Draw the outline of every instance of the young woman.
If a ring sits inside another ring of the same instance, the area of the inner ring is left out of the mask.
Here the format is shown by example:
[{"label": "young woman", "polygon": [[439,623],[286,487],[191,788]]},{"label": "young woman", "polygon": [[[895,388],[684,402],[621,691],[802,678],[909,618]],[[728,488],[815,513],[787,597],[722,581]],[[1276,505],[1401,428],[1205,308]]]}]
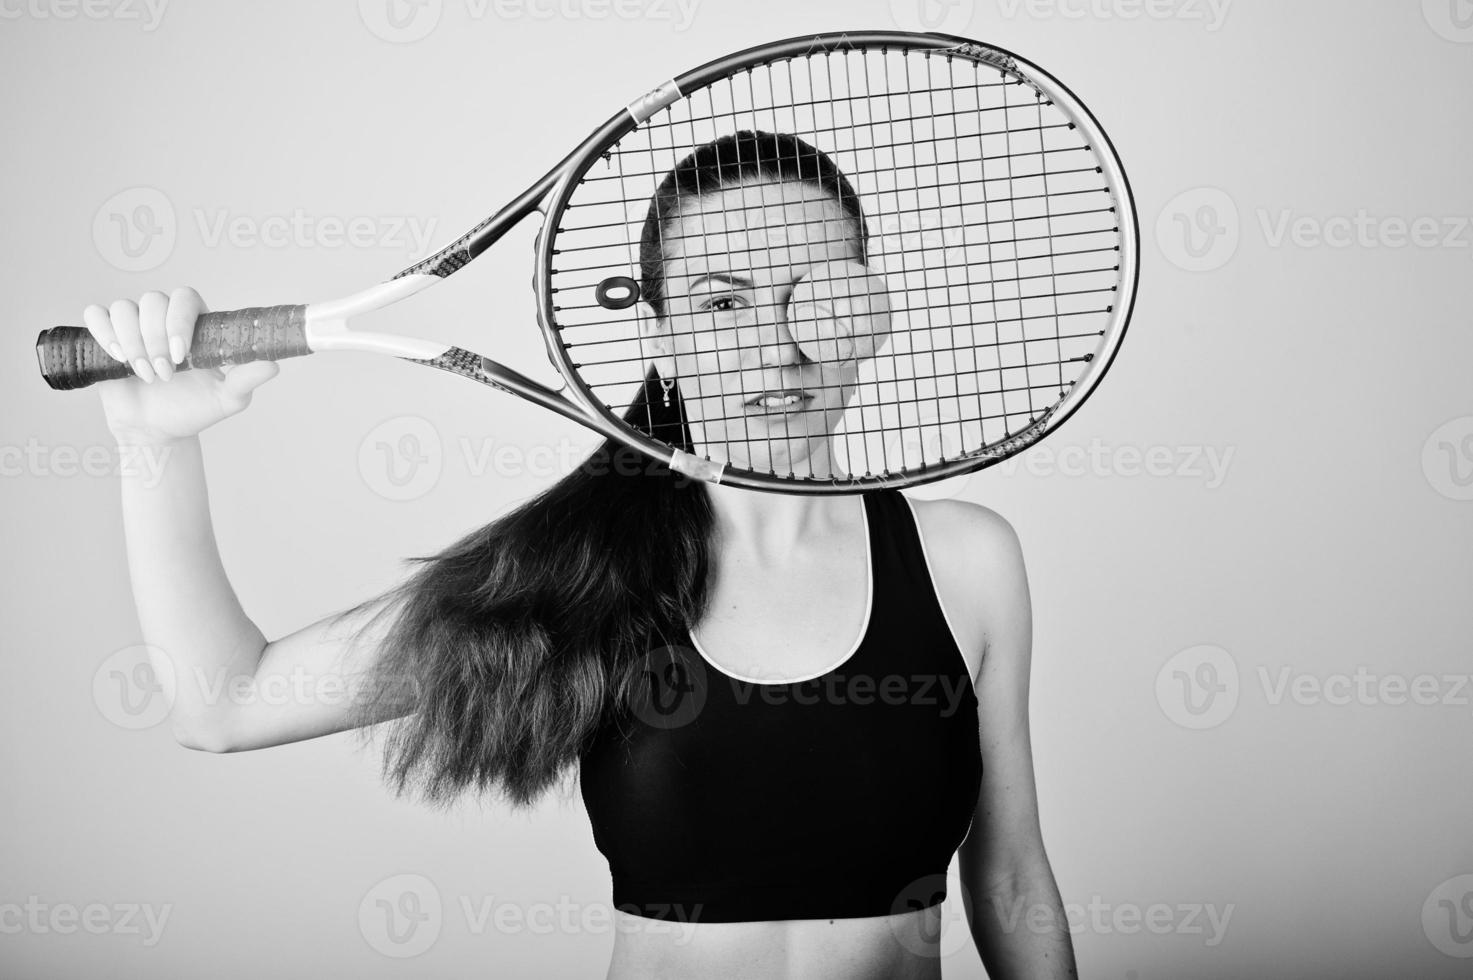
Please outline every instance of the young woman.
[{"label": "young woman", "polygon": [[[275,364],[175,373],[204,302],[192,289],[87,308],[91,333],[140,376],[100,386],[109,425],[120,443],[170,449],[165,477],[151,488],[124,476],[124,515],[133,587],[145,641],[171,654],[179,683],[172,719],[180,743],[214,753],[256,749],[389,721],[384,770],[399,793],[416,786],[434,803],[489,789],[522,806],[577,771],[598,845],[609,860],[619,925],[609,977],[939,978],[938,924],[947,865],[960,844],[964,907],[988,972],[993,978],[1075,976],[1067,925],[1039,831],[1027,715],[1032,615],[1021,552],[1011,526],[988,508],[952,500],[913,504],[895,492],[819,497],[766,494],[688,481],[609,442],[554,487],[427,560],[396,590],[269,642],[237,603],[212,539],[198,431],[245,408]],[[626,416],[659,437],[743,465],[827,476],[834,468],[829,438],[852,394],[862,353],[815,361],[795,341],[786,309],[796,285],[820,265],[864,268],[867,224],[854,189],[827,156],[796,137],[744,131],[699,147],[666,176],[650,205],[641,240],[641,294],[654,313],[642,341],[650,372]],[[197,678],[238,677],[255,684],[292,673],[362,678],[350,704],[210,703]]]}]

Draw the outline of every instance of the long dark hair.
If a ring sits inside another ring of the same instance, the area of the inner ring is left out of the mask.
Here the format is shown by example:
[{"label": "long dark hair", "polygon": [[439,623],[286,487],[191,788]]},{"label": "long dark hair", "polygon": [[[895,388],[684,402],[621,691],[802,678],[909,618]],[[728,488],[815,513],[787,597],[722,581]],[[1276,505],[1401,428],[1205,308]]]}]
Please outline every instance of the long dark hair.
[{"label": "long dark hair", "polygon": [[[370,739],[375,719],[404,714],[386,726],[383,774],[399,796],[416,787],[430,804],[448,805],[465,791],[498,792],[516,806],[529,806],[573,767],[601,726],[627,715],[650,653],[696,625],[706,606],[714,519],[707,489],[613,440],[606,440],[574,471],[539,495],[432,556],[411,558],[418,566],[402,585],[341,614],[344,619],[378,606],[368,623],[392,615],[351,709],[362,733]],[[682,205],[721,187],[752,180],[796,180],[816,185],[833,195],[858,224],[861,252],[867,231],[856,193],[828,156],[795,136],[743,130],[700,146],[668,172],[652,199],[641,238],[641,291],[657,316],[664,316],[662,233]],[[625,416],[626,421],[675,447],[692,450],[677,386],[667,407],[659,378],[651,369]]]}]

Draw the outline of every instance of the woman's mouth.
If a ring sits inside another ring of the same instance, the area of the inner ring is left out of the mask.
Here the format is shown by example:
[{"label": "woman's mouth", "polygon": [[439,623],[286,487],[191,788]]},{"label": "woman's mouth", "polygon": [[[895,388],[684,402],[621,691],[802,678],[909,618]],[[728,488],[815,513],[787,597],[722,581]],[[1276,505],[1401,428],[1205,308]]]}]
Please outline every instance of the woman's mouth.
[{"label": "woman's mouth", "polygon": [[764,391],[744,402],[748,413],[767,414],[779,414],[803,411],[810,405],[814,396],[807,392],[799,389],[781,389],[777,390]]}]

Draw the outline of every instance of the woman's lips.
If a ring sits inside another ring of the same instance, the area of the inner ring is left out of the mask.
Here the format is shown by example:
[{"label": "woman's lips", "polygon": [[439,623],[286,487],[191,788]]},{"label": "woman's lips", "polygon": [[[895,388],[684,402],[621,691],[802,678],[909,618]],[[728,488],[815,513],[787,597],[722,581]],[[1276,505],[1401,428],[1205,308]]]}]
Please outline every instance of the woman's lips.
[{"label": "woman's lips", "polygon": [[777,389],[762,392],[747,400],[744,404],[747,412],[758,414],[784,414],[804,411],[812,402],[815,396],[801,389]]}]

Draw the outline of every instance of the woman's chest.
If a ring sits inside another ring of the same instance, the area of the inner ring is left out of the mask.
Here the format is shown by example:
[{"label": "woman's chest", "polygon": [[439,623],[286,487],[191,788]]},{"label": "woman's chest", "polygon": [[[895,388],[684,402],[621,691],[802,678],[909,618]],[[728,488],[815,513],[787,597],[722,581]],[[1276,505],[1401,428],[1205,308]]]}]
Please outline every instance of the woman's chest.
[{"label": "woman's chest", "polygon": [[840,664],[857,646],[868,625],[874,601],[869,548],[838,546],[829,552],[779,566],[754,564],[734,557],[718,563],[708,607],[692,637],[700,653],[718,669],[733,675],[769,683],[813,676]]}]

